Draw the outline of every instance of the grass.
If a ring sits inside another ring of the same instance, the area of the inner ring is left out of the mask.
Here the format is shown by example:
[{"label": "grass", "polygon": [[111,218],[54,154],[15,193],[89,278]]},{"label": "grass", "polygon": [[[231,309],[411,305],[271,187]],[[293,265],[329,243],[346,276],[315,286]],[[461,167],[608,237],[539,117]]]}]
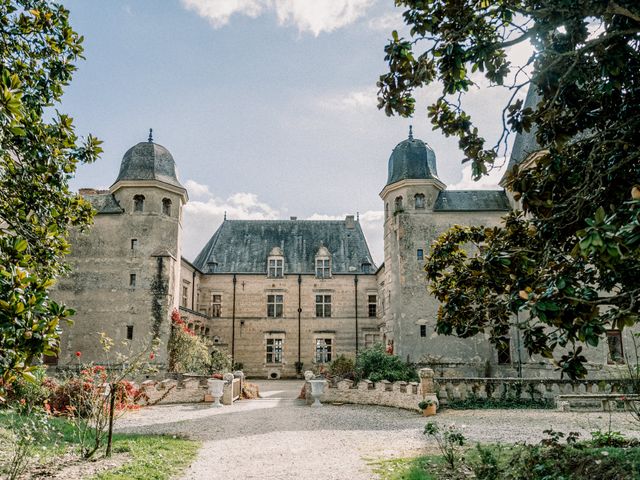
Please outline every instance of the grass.
[{"label": "grass", "polygon": [[[171,436],[155,435],[113,434],[113,453],[125,453],[131,458],[128,462],[110,471],[100,473],[91,478],[102,480],[128,479],[135,480],[167,480],[187,467],[194,458],[201,443]],[[34,446],[39,458],[38,463],[55,463],[55,458],[78,448],[73,423],[64,418],[52,417],[48,421],[50,432],[46,435],[38,435]],[[9,445],[10,432],[10,428],[20,428],[22,421],[21,417],[9,411],[0,411],[0,460],[7,457]]]},{"label": "grass", "polygon": [[372,464],[374,473],[378,475],[381,480],[438,480],[437,473],[430,473],[429,470],[435,470],[434,466],[443,464],[439,456],[421,456],[413,458],[403,458],[379,461]]}]

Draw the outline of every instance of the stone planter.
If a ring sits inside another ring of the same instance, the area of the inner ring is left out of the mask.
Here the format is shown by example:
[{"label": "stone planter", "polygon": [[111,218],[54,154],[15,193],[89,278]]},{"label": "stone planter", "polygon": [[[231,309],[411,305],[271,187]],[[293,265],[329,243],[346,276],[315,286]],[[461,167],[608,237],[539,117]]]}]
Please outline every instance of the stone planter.
[{"label": "stone planter", "polygon": [[324,392],[325,387],[328,382],[324,379],[313,379],[309,381],[311,388],[311,394],[315,402],[310,406],[314,407],[318,407],[323,406],[319,400],[320,397]]},{"label": "stone planter", "polygon": [[433,405],[430,405],[426,408],[422,410],[424,416],[429,417],[427,416],[432,416],[436,415],[436,404],[431,404]]},{"label": "stone planter", "polygon": [[223,395],[225,382],[224,380],[214,379],[208,379],[207,382],[209,394],[213,397],[214,401],[212,407],[218,408],[222,406],[220,400]]}]

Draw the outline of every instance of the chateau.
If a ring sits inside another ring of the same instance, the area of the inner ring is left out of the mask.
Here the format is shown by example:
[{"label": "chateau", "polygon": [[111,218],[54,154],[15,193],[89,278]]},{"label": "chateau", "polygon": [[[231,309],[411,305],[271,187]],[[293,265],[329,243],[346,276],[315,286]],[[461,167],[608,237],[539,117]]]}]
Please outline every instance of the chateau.
[{"label": "chateau", "polygon": [[[388,180],[380,192],[384,210],[384,265],[375,266],[357,217],[349,216],[339,221],[284,220],[270,221],[225,219],[193,262],[181,257],[182,209],[188,200],[188,192],[179,181],[173,156],[150,138],[125,152],[117,179],[108,190],[81,189],[80,193],[97,209],[94,225],[88,233],[73,232],[69,276],[61,279],[52,295],[77,311],[73,325],[64,327],[59,358],[49,360],[60,365],[74,363],[74,352],[83,351],[83,361],[99,360],[99,331],[115,340],[116,349],[124,342],[136,347],[158,336],[162,345],[156,361],[166,364],[171,312],[175,309],[193,330],[229,352],[248,375],[266,378],[292,377],[297,370],[328,362],[342,354],[353,357],[359,350],[380,342],[402,358],[431,365],[439,375],[512,376],[526,368],[529,375],[548,375],[548,364],[528,358],[520,345],[519,331],[513,330],[508,350],[496,351],[482,334],[470,339],[437,336],[434,331],[438,302],[428,294],[423,265],[433,239],[454,224],[494,226],[514,204],[505,190],[449,191],[438,177],[435,152],[424,142],[410,134],[394,148],[388,161]],[[612,354],[621,353],[623,339],[613,331],[607,344],[589,352],[595,364],[606,365]],[[526,139],[517,138],[511,164],[527,159]]]}]

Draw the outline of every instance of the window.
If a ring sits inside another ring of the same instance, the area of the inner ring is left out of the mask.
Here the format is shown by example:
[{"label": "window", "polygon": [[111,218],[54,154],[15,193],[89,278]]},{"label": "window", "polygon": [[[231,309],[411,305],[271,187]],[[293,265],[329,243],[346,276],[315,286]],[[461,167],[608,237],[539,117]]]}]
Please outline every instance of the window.
[{"label": "window", "polygon": [[183,285],[182,288],[182,293],[181,306],[186,308],[187,307],[188,299],[188,291],[189,289],[187,285]]},{"label": "window", "polygon": [[389,203],[386,203],[385,206],[385,219],[389,217]]},{"label": "window", "polygon": [[498,364],[511,364],[510,337],[503,337],[501,343],[497,347]]},{"label": "window", "polygon": [[378,334],[374,334],[370,333],[371,334],[366,334],[364,335],[365,343],[365,349],[367,349],[371,348],[375,345],[380,342]]},{"label": "window", "polygon": [[130,278],[129,285],[130,287],[135,288],[136,286],[136,275],[137,274],[133,273],[131,275],[130,273]]},{"label": "window", "polygon": [[401,196],[399,196],[395,198],[394,209],[395,212],[399,212],[403,211],[403,197]]},{"label": "window", "polygon": [[283,317],[283,295],[267,295],[267,317]]},{"label": "window", "polygon": [[144,210],[144,203],[145,197],[142,195],[136,195],[133,197],[134,201],[134,211],[137,212],[143,212]]},{"label": "window", "polygon": [[162,212],[164,215],[171,216],[171,208],[172,202],[171,200],[167,198],[163,198],[162,203]]},{"label": "window", "polygon": [[612,364],[623,364],[624,362],[623,346],[622,341],[621,331],[617,330],[611,330],[606,332],[608,349],[607,354],[607,363]]},{"label": "window", "polygon": [[425,198],[424,194],[415,194],[414,201],[415,209],[425,209]]},{"label": "window", "polygon": [[209,336],[210,332],[210,328],[208,327],[206,327],[205,330],[204,334],[206,335],[204,336]]},{"label": "window", "polygon": [[135,239],[131,239],[131,250],[135,250],[137,248],[138,244],[138,240],[134,238]]},{"label": "window", "polygon": [[331,274],[330,265],[330,260],[327,258],[316,258],[316,278],[330,278]]},{"label": "window", "polygon": [[212,317],[221,317],[221,295],[217,294],[213,294],[215,295],[212,295]]},{"label": "window", "polygon": [[423,338],[427,336],[427,330],[426,325],[420,325],[420,337],[424,337]]},{"label": "window", "polygon": [[273,278],[283,278],[283,268],[284,260],[281,258],[268,258],[268,277]]},{"label": "window", "polygon": [[316,363],[327,363],[332,361],[332,339],[328,338],[324,339],[317,338],[316,341]]},{"label": "window", "polygon": [[371,272],[371,263],[367,262],[363,262],[361,265],[361,271],[366,274],[372,273]]},{"label": "window", "polygon": [[282,363],[283,339],[279,338],[270,338],[266,340],[266,363],[271,364],[277,364]]},{"label": "window", "polygon": [[331,317],[331,295],[316,295],[316,317]]},{"label": "window", "polygon": [[423,249],[417,249],[417,260],[420,261],[424,260],[424,253]]},{"label": "window", "polygon": [[375,295],[368,295],[368,316],[371,317],[376,317],[377,315],[377,296]]},{"label": "window", "polygon": [[132,340],[133,338],[133,329],[134,329],[133,325],[127,325],[126,330],[126,336],[127,340]]}]

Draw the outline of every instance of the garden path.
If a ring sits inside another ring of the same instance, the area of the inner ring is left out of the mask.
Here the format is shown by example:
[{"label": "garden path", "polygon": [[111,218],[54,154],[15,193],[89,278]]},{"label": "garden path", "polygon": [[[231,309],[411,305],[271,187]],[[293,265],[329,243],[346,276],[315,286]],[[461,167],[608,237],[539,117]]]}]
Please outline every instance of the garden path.
[{"label": "garden path", "polygon": [[[263,399],[245,400],[217,409],[204,404],[186,404],[149,407],[127,415],[118,422],[117,431],[184,435],[202,441],[203,445],[195,461],[184,475],[183,480],[241,478],[245,479],[368,480],[374,478],[369,463],[383,458],[412,456],[436,448],[421,434],[427,420],[412,412],[384,407],[349,405],[326,405],[322,408],[311,408],[296,398],[302,386],[302,381],[257,381]],[[607,430],[610,417],[603,413],[565,413],[546,410],[473,410],[461,411],[445,410],[433,418],[438,423],[464,425],[463,432],[471,442],[537,442],[543,437],[542,430],[549,428],[566,432],[577,431],[588,438],[588,433],[598,428]],[[640,436],[626,413],[616,413],[611,416],[612,428],[632,437]]]}]

